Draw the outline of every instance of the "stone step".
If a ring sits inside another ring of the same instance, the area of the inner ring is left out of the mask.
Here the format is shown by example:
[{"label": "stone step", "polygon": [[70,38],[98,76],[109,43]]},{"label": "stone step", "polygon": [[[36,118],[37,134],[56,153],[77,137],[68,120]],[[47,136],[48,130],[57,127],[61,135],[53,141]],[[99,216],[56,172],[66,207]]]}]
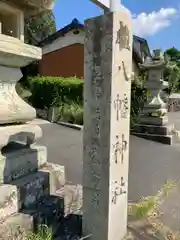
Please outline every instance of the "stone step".
[{"label": "stone step", "polygon": [[40,199],[34,211],[33,215],[35,216],[35,220],[36,224],[40,225],[41,224],[45,224],[51,228],[52,228],[54,239],[80,239],[82,231],[82,198],[82,186],[78,184],[76,185],[70,183],[66,183],[62,188],[58,190],[54,196],[51,196]]},{"label": "stone step", "polygon": [[176,139],[176,137],[172,135],[163,135],[165,136],[161,135],[151,134],[142,133],[138,133],[132,132],[131,134],[138,137],[143,138],[147,140],[150,140],[164,144],[171,145],[174,143],[176,143],[178,142],[173,139]]},{"label": "stone step", "polygon": [[[0,149],[1,149],[6,146],[10,143],[22,143],[29,146],[36,142],[36,140],[42,137],[42,131],[40,127],[34,124],[19,124],[17,125],[12,125],[0,126]],[[6,123],[4,122],[3,122],[4,124]]]},{"label": "stone step", "polygon": [[18,196],[17,187],[12,185],[5,184],[0,186],[0,193],[1,191],[0,198],[0,223],[1,223],[9,216],[18,212]]},{"label": "stone step", "polygon": [[22,147],[22,145],[14,144],[10,144],[10,146],[6,147],[2,152],[0,156],[0,184],[3,183],[9,183],[12,181],[22,177],[32,172],[36,171],[40,168],[47,163],[47,152],[46,147],[42,146],[35,145],[31,146],[31,148],[26,147]]},{"label": "stone step", "polygon": [[33,216],[26,214],[21,213],[17,213],[17,214],[11,216],[7,218],[4,222],[0,224],[0,240],[15,240],[26,239],[25,237],[28,232],[33,231],[34,224],[33,217]]},{"label": "stone step", "polygon": [[0,214],[1,212],[0,220],[2,221],[12,214],[16,213],[22,209],[27,209],[37,205],[38,200],[44,197],[55,194],[57,190],[64,186],[65,182],[65,177],[64,168],[65,167],[49,163],[37,172],[29,174],[26,176],[21,178],[14,181],[9,185],[4,184],[0,186],[0,192],[2,193],[0,199]]},{"label": "stone step", "polygon": [[60,189],[56,192],[56,196],[60,197],[60,198],[64,199],[64,215],[66,216],[72,214],[81,215],[82,213],[83,195],[83,189],[82,185],[79,184],[75,185],[71,183],[66,183],[65,186]]},{"label": "stone step", "polygon": [[171,135],[174,129],[174,125],[160,126],[153,125],[149,125],[135,124],[131,130],[132,133],[138,133],[151,134],[167,136],[165,135]]},{"label": "stone step", "polygon": [[[33,226],[35,229],[42,224],[46,225],[51,229],[55,238],[61,236],[61,237],[74,236],[73,240],[74,239],[80,239],[78,238],[74,238],[80,236],[81,232],[82,210],[82,185],[74,185],[69,183],[60,188],[54,195],[41,196],[38,200],[35,205],[30,205],[24,209],[18,209],[18,195],[16,186],[8,185],[2,185],[1,188],[4,193],[5,199],[3,199],[1,195],[0,201],[4,203],[0,210],[1,221],[0,226],[0,239],[8,240],[13,238],[6,238],[10,232],[11,237],[14,237],[16,235],[21,235],[30,230],[33,230]],[[10,228],[14,231],[9,231]],[[2,208],[2,207],[4,208],[4,212]]]}]

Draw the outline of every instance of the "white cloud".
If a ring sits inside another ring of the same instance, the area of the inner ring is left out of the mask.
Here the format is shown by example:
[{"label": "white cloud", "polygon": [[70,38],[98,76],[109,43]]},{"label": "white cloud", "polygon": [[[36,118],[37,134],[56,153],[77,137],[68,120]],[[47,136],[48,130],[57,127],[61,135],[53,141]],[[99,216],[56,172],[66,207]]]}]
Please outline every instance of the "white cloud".
[{"label": "white cloud", "polygon": [[178,11],[174,8],[162,8],[158,11],[153,11],[153,12],[148,14],[144,12],[139,14],[140,15],[133,16],[133,26],[134,34],[136,34],[138,36],[144,37],[148,36],[153,35],[163,29],[171,25],[173,19],[178,16]]}]

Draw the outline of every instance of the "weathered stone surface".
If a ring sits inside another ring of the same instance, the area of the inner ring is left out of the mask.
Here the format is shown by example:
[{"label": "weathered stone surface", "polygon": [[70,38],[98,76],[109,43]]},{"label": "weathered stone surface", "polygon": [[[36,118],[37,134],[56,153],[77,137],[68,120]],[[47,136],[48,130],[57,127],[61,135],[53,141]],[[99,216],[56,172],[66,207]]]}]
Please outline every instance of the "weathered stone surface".
[{"label": "weathered stone surface", "polygon": [[46,224],[52,231],[53,235],[56,235],[58,230],[59,226],[63,224],[64,214],[64,199],[60,198],[56,196],[51,195],[51,196],[42,197],[37,203],[35,207],[31,209],[23,210],[24,213],[28,214],[33,215],[35,226],[36,227],[41,226],[39,225]]},{"label": "weathered stone surface", "polygon": [[57,191],[56,194],[56,196],[62,199],[64,199],[64,215],[66,216],[72,214],[82,214],[83,195],[83,190],[82,185],[77,184],[77,185],[72,184],[68,183],[70,184],[65,184],[65,186]]},{"label": "weathered stone surface", "polygon": [[24,123],[28,121],[33,120],[36,116],[36,111],[19,97],[16,91],[15,84],[22,78],[22,74],[20,68],[27,65],[36,60],[40,60],[42,56],[42,49],[25,44],[17,38],[10,37],[6,35],[0,34],[0,70],[1,74],[0,79],[0,100],[1,104],[0,119],[0,124],[15,123],[19,122]]},{"label": "weathered stone surface", "polygon": [[18,95],[15,87],[16,83],[22,76],[22,74],[19,68],[12,68],[8,67],[0,66],[0,70],[1,74],[0,79],[0,99],[1,105],[0,120],[0,124],[15,123],[19,122],[22,123],[32,120],[36,117],[36,112],[34,108],[33,108],[21,99]]},{"label": "weathered stone surface", "polygon": [[32,124],[22,124],[22,125],[4,126],[0,126],[0,149],[1,149],[9,143],[14,142],[20,143],[24,143],[28,146],[29,146],[37,141],[36,140],[40,138],[42,136],[42,132],[40,127],[36,125]]},{"label": "weathered stone surface", "polygon": [[19,209],[24,209],[36,204],[37,202],[41,197],[55,194],[57,190],[64,186],[65,182],[65,178],[64,167],[62,166],[57,165],[48,163],[48,164],[39,170],[38,172],[27,175],[10,183],[18,188],[18,203]]},{"label": "weathered stone surface", "polygon": [[[160,117],[156,116],[145,116],[141,114],[140,113],[138,123],[144,125],[152,125],[159,126],[168,125],[168,116],[164,116]],[[146,111],[145,109],[144,112]]]},{"label": "weathered stone surface", "polygon": [[4,222],[0,224],[0,240],[20,240],[25,239],[26,233],[33,230],[33,216],[27,214],[19,213],[18,214],[11,216],[4,221]]},{"label": "weathered stone surface", "polygon": [[[1,185],[0,188],[0,193],[1,191],[0,198],[0,223],[6,219],[9,216],[18,212],[18,194],[16,186],[5,184],[7,185]],[[1,234],[0,236],[1,238]]]},{"label": "weathered stone surface", "polygon": [[176,93],[174,93],[170,95],[168,99],[168,104],[167,102],[168,106],[168,111],[171,112],[175,112],[180,111],[180,94]]},{"label": "weathered stone surface", "polygon": [[0,65],[10,67],[16,67],[18,68],[23,67],[27,65],[36,60],[40,60],[42,56],[42,52],[41,48],[36,47],[26,44],[25,44],[21,41],[19,39],[11,37],[6,35],[0,34]]},{"label": "weathered stone surface", "polygon": [[1,191],[0,200],[0,222],[5,220],[9,215],[14,214],[23,209],[27,209],[33,206],[37,206],[38,201],[43,197],[49,197],[49,195],[55,195],[57,190],[61,188],[65,184],[64,167],[57,165],[52,164],[48,164],[42,168],[38,172],[27,175],[26,176],[14,181],[9,184],[4,184],[0,186],[0,193]]},{"label": "weathered stone surface", "polygon": [[144,133],[132,132],[133,135],[139,137],[144,138],[144,139],[153,141],[158,142],[163,144],[172,145],[173,143],[177,143],[178,142],[176,136],[170,135],[164,135],[152,134]]},{"label": "weathered stone surface", "polygon": [[[139,137],[141,137],[145,139],[150,140],[157,142],[163,143],[164,144],[171,145],[174,143],[178,143],[180,139],[176,132],[174,125],[164,125],[164,124],[159,126],[155,125],[151,125],[135,124],[131,130],[131,133],[136,136]],[[156,123],[157,125],[157,120]],[[152,120],[151,118],[150,120]]]},{"label": "weathered stone surface", "polygon": [[175,143],[179,143],[179,137],[175,134],[176,132],[174,126],[168,125],[168,114],[167,103],[165,103],[161,97],[162,95],[162,89],[168,87],[168,83],[163,80],[163,73],[166,63],[164,58],[159,50],[155,50],[153,58],[147,57],[144,63],[140,65],[142,68],[147,70],[148,74],[146,85],[147,89],[150,91],[150,95],[148,97],[147,102],[144,107],[139,116],[138,122],[132,130],[132,133],[137,136],[145,139],[154,141],[159,142],[165,144],[171,145]]},{"label": "weathered stone surface", "polygon": [[5,0],[6,3],[7,1],[7,3],[12,5],[13,6],[18,7],[24,11],[27,13],[25,14],[35,14],[41,11],[48,10],[48,9],[52,9],[54,1],[52,0],[48,0],[44,1],[40,0],[27,0],[29,1],[25,0]]},{"label": "weathered stone surface", "polygon": [[167,111],[167,106],[165,102],[161,99],[161,95],[162,89],[168,87],[168,83],[164,81],[163,80],[162,78],[164,69],[166,64],[165,60],[163,57],[159,56],[159,57],[155,59],[147,57],[144,63],[140,65],[141,67],[142,68],[147,70],[148,71],[148,75],[147,79],[146,84],[147,89],[150,91],[150,95],[148,97],[147,103],[146,103],[140,116],[140,121],[143,125],[144,124],[163,125],[167,123],[168,122]]},{"label": "weathered stone surface", "polygon": [[145,138],[143,139],[150,140],[164,144],[171,145],[175,144],[180,143],[180,132],[175,130],[173,130],[169,135],[164,134],[164,135],[159,134],[143,133],[139,133],[134,131],[134,133],[132,130],[132,134],[138,137]]},{"label": "weathered stone surface", "polygon": [[65,176],[65,170],[64,166],[63,166],[56,164],[50,163],[48,162],[46,166],[39,170],[44,173],[49,173],[49,183],[50,193],[51,195],[55,195],[56,191],[64,186],[66,181]]},{"label": "weathered stone surface", "polygon": [[129,155],[129,128],[130,106],[131,79],[132,61],[132,27],[131,21],[125,13],[110,13],[86,21],[85,26],[85,70],[84,93],[84,126],[83,185],[83,236],[90,235],[92,240],[107,240],[121,239],[125,236],[127,228],[127,205],[128,177]]},{"label": "weathered stone surface", "polygon": [[[0,183],[10,183],[10,182],[26,175],[32,172],[36,171],[45,164],[47,163],[47,151],[46,147],[34,145],[30,147],[32,148],[25,147],[23,148],[18,146],[14,146],[14,148],[11,144],[7,150],[5,149],[0,157]],[[10,147],[11,151],[8,151]]]},{"label": "weathered stone surface", "polygon": [[24,13],[18,8],[13,7],[15,6],[11,6],[3,1],[0,1],[0,7],[1,21],[0,25],[1,25],[0,29],[0,33],[17,38],[23,42],[24,42]]},{"label": "weathered stone surface", "polygon": [[144,133],[151,134],[168,135],[172,134],[173,131],[175,127],[173,126],[175,125],[170,125],[164,126],[166,125],[160,126],[152,125],[148,125],[134,124],[133,127],[133,132]]}]

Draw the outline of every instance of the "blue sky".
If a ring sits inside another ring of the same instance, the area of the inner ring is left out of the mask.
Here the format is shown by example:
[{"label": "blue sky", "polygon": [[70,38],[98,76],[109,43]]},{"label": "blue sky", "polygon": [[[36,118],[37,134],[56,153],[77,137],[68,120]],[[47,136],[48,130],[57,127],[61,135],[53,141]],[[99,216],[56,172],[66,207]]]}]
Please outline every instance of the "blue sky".
[{"label": "blue sky", "polygon": [[[128,8],[131,12],[133,16],[133,26],[134,34],[146,38],[148,42],[151,49],[156,48],[160,48],[163,50],[174,46],[180,49],[180,0],[122,0],[123,5]],[[54,8],[54,11],[56,19],[57,29],[59,29],[63,27],[71,22],[73,18],[77,18],[81,22],[83,23],[85,19],[96,16],[102,14],[102,10],[99,8],[89,0],[56,0],[56,4]]]}]

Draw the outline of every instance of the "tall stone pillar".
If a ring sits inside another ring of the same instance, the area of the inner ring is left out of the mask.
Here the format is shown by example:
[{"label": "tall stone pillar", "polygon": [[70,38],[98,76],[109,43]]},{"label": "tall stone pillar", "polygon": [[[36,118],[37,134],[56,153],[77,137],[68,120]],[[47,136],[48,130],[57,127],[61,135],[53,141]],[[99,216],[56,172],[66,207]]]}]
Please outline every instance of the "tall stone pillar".
[{"label": "tall stone pillar", "polygon": [[84,158],[83,162],[84,166],[83,175],[83,232],[85,236],[90,235],[92,240],[112,240],[121,239],[126,235],[127,221],[128,183],[129,147],[130,101],[131,84],[132,54],[132,25],[131,20],[126,13],[108,13],[108,14],[85,21],[85,70],[84,93]]}]

